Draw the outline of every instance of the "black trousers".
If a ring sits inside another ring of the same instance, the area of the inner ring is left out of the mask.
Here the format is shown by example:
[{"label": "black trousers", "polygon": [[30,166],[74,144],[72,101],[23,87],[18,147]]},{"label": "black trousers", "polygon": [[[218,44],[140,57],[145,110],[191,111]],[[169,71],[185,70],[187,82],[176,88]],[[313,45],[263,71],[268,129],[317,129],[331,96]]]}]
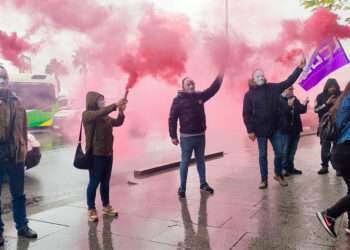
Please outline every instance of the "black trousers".
[{"label": "black trousers", "polygon": [[335,145],[335,149],[332,153],[332,163],[336,166],[334,166],[342,175],[347,187],[347,194],[342,198],[335,204],[327,210],[327,215],[333,218],[336,218],[340,216],[345,212],[349,213],[348,214],[349,222],[350,224],[350,140],[342,144]]},{"label": "black trousers", "polygon": [[332,142],[327,140],[321,140],[321,166],[324,168],[328,168],[329,166],[330,156],[331,154]]}]

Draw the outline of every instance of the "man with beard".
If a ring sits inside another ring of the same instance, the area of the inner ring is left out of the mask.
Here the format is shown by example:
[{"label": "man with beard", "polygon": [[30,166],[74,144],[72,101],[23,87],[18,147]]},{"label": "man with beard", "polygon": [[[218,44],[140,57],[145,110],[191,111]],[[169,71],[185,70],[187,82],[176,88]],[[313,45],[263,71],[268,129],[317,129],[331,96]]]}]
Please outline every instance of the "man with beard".
[{"label": "man with beard", "polygon": [[[316,99],[314,110],[318,115],[320,122],[322,117],[327,113],[334,104],[337,99],[341,94],[340,87],[336,79],[331,78],[327,80],[327,81],[324,87],[323,92],[318,95]],[[321,175],[328,174],[328,170],[330,158],[330,154],[332,145],[331,141],[321,138],[320,137],[321,151],[321,169],[317,173]]]}]

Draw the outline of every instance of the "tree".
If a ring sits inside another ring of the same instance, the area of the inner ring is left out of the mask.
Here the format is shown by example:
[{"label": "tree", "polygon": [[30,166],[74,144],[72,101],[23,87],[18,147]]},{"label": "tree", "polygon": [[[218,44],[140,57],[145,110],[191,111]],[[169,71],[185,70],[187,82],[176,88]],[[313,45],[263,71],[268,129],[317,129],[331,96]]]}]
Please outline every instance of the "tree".
[{"label": "tree", "polygon": [[45,73],[51,75],[53,75],[55,78],[56,79],[58,92],[62,91],[61,90],[61,83],[59,77],[63,75],[67,75],[68,74],[68,70],[64,64],[63,65],[63,61],[58,61],[58,60],[54,58],[50,60],[45,69]]},{"label": "tree", "polygon": [[[304,8],[309,9],[314,9],[320,7],[328,8],[329,9],[335,12],[343,11],[349,13],[350,11],[350,1],[348,0],[299,0]],[[348,13],[345,20],[345,21],[350,24],[350,17]]]}]

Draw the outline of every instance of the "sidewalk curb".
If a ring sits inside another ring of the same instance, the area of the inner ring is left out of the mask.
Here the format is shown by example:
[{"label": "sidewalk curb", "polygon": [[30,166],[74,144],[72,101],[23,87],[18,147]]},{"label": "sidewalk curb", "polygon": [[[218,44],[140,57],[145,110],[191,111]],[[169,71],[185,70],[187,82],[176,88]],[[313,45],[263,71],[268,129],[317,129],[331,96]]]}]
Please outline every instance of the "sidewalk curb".
[{"label": "sidewalk curb", "polygon": [[[175,161],[177,162],[172,162],[164,164],[149,168],[134,170],[134,176],[137,177],[146,177],[144,176],[155,174],[164,171],[176,168],[178,168],[180,164],[180,161]],[[218,152],[205,155],[205,160],[213,160],[224,157],[224,152],[222,151]],[[192,158],[190,162],[190,164],[196,163],[195,162],[195,158]]]}]

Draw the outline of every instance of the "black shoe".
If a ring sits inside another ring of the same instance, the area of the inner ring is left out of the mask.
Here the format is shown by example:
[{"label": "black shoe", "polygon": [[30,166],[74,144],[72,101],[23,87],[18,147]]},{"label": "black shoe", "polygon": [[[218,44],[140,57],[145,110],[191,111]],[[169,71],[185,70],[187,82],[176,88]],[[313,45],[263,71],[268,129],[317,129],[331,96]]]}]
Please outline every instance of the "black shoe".
[{"label": "black shoe", "polygon": [[293,169],[289,171],[288,172],[292,175],[301,175],[302,173],[302,171],[297,169]]},{"label": "black shoe", "polygon": [[350,222],[348,222],[348,225],[346,229],[345,230],[346,234],[349,235],[350,235]]},{"label": "black shoe", "polygon": [[201,186],[200,189],[202,191],[209,192],[207,193],[213,194],[214,193],[214,189],[209,186],[208,184],[205,184]]},{"label": "black shoe", "polygon": [[31,229],[27,226],[22,229],[18,230],[18,236],[19,236],[29,239],[36,239],[38,236],[36,232]]},{"label": "black shoe", "polygon": [[178,196],[181,198],[185,198],[186,196],[185,191],[183,191],[180,187],[178,190]]},{"label": "black shoe", "polygon": [[317,212],[316,215],[321,224],[324,228],[332,237],[336,238],[337,236],[337,235],[334,228],[335,224],[335,220],[332,218],[326,215],[326,214],[325,210],[324,212]]},{"label": "black shoe", "polygon": [[3,236],[3,233],[0,233],[0,246],[3,246],[5,242],[5,240]]},{"label": "black shoe", "polygon": [[328,168],[324,167],[322,167],[318,172],[318,174],[323,175],[328,174],[329,173]]},{"label": "black shoe", "polygon": [[263,180],[259,186],[259,189],[267,189],[268,187],[268,181],[267,180]]},{"label": "black shoe", "polygon": [[342,176],[341,172],[336,170],[336,176],[341,177]]},{"label": "black shoe", "polygon": [[285,178],[286,177],[290,176],[292,174],[288,171],[284,170],[283,169],[282,174]]}]

